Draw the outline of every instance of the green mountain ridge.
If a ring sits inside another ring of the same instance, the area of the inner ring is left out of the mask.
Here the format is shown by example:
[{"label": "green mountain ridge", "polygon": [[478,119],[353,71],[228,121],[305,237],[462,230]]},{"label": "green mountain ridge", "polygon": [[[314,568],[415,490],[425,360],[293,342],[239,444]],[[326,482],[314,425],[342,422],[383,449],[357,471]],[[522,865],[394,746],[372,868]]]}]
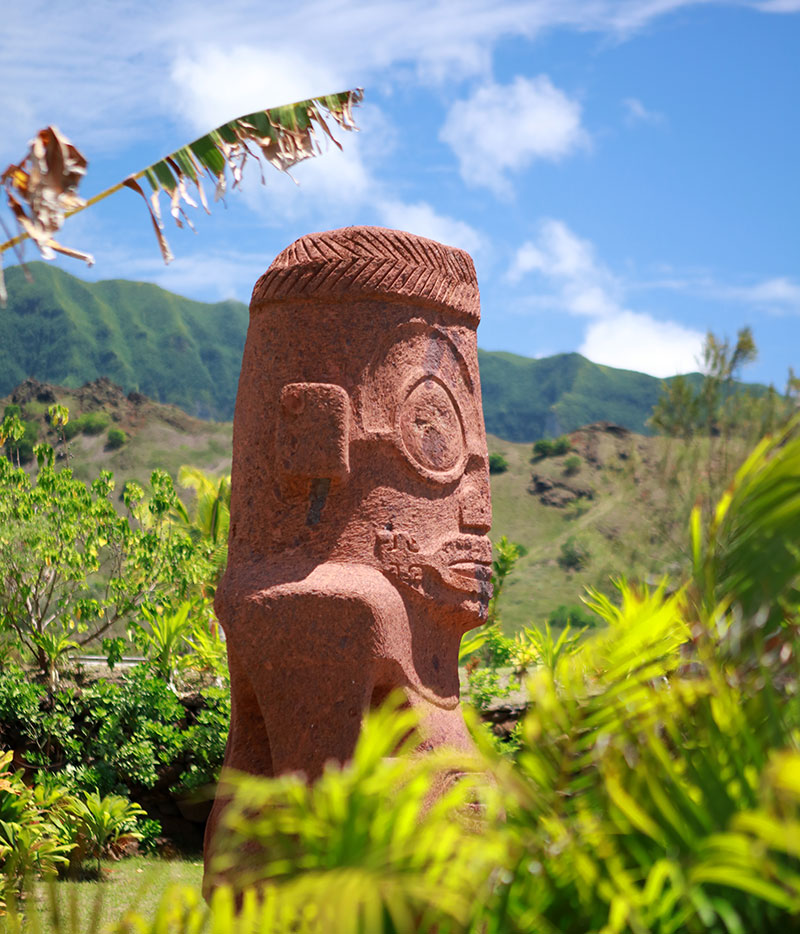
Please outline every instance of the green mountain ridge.
[{"label": "green mountain ridge", "polygon": [[183,298],[151,284],[122,280],[88,283],[44,262],[27,264],[34,281],[28,283],[20,266],[7,269],[8,306],[0,311],[0,395],[6,395],[26,377],[75,388],[104,375],[128,391],[137,391],[161,402],[175,404],[196,417],[231,419],[248,319],[247,306],[235,301],[207,304]]},{"label": "green mountain ridge", "polygon": [[[177,405],[191,415],[208,419],[231,420],[248,321],[247,305],[233,300],[210,304],[190,300],[147,283],[124,280],[86,282],[44,262],[28,263],[34,282],[27,282],[20,266],[6,271],[9,296],[8,306],[0,311],[0,396],[8,394],[27,377],[74,388],[105,375],[128,391],[138,391],[157,401]],[[636,432],[648,432],[646,422],[661,391],[662,381],[646,374],[597,365],[574,352],[535,360],[507,352],[480,350],[479,356],[486,431],[510,441],[527,442],[572,431],[583,425],[602,420],[614,422]]]},{"label": "green mountain ridge", "polygon": [[[544,437],[554,437],[598,421],[609,421],[643,434],[649,433],[647,421],[661,392],[663,380],[636,371],[624,370],[596,364],[576,353],[566,353],[538,359],[532,359],[505,352],[479,351],[479,359],[485,423],[488,432],[510,441],[529,442]],[[698,373],[688,377],[693,382],[702,378]]]}]

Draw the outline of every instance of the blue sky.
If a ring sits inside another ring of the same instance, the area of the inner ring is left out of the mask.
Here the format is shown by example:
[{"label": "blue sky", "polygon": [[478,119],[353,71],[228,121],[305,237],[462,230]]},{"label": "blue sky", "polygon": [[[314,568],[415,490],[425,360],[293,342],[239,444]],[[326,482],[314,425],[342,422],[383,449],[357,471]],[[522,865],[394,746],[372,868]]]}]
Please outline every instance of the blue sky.
[{"label": "blue sky", "polygon": [[89,196],[226,120],[254,110],[356,85],[366,89],[357,134],[338,133],[343,145],[293,170],[297,184],[268,167],[263,188],[256,170],[208,216],[193,211],[198,234],[166,227],[175,262],[164,267],[141,199],[126,190],[67,222],[61,242],[95,254],[95,267],[60,259],[59,265],[80,277],[144,279],[199,300],[248,299],[254,281],[284,246],[305,232],[368,223],[401,228],[468,249],[475,259],[482,295],[481,347],[535,356],[577,350],[595,361],[664,376],[695,369],[705,331],[733,339],[739,327],[751,325],[760,355],[743,376],[783,387],[789,365],[800,371],[800,136],[797,101],[800,84],[800,0],[488,0],[379,2],[235,0],[222,3],[34,1],[5,11],[0,36],[0,166],[21,159],[34,132],[53,122],[90,158],[82,194]]}]

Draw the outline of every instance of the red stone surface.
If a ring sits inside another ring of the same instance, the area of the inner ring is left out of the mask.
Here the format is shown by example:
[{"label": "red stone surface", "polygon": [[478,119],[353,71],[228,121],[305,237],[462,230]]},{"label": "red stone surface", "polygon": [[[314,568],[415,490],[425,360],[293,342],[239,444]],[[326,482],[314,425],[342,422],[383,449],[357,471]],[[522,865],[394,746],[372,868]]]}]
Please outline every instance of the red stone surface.
[{"label": "red stone surface", "polygon": [[[329,758],[344,762],[351,756],[364,712],[399,687],[422,716],[423,747],[472,747],[459,706],[457,658],[462,633],[484,621],[491,592],[490,493],[477,358],[478,291],[472,259],[462,251],[402,232],[357,226],[303,237],[281,253],[255,286],[235,412],[229,565],[217,593],[216,610],[227,635],[232,695],[232,720],[225,765],[264,776],[300,770],[313,780]],[[206,840],[214,833],[224,801],[216,801]]]}]

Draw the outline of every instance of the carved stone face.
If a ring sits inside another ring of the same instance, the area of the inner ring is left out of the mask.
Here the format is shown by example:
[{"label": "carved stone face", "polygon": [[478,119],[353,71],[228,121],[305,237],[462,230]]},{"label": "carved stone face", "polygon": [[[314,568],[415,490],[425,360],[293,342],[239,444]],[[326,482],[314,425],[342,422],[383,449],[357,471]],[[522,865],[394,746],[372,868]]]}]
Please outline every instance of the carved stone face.
[{"label": "carved stone face", "polygon": [[488,461],[478,385],[475,331],[463,326],[434,326],[418,318],[396,329],[367,378],[361,401],[365,443],[375,475],[398,477],[394,490],[378,485],[365,503],[374,527],[374,552],[381,570],[395,582],[463,617],[466,625],[474,625],[485,619],[491,592],[491,545],[487,537],[491,522]]}]

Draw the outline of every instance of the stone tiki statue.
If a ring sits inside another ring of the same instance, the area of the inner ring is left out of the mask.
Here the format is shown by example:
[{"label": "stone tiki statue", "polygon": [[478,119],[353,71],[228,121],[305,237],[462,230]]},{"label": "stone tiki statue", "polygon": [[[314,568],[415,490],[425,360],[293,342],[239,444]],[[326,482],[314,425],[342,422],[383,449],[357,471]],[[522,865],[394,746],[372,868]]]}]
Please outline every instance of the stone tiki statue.
[{"label": "stone tiki statue", "polygon": [[[225,759],[228,768],[269,776],[300,770],[314,780],[328,759],[345,761],[352,755],[363,713],[398,688],[421,714],[424,747],[472,748],[459,705],[458,652],[462,634],[485,621],[491,590],[490,500],[488,462],[482,414],[476,339],[480,298],[470,255],[417,236],[379,228],[355,227],[302,237],[280,254],[255,286],[235,412],[229,564],[217,593],[216,608],[227,638],[232,694],[231,728]],[[208,843],[225,802],[217,800],[207,830]]]}]

